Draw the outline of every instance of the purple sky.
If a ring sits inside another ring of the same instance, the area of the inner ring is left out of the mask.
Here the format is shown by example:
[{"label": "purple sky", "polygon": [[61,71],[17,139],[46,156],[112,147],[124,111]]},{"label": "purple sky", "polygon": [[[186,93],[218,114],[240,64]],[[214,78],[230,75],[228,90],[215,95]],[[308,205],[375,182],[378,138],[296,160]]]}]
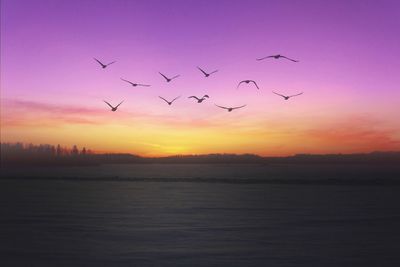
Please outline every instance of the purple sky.
[{"label": "purple sky", "polygon": [[[34,118],[23,116],[24,111],[31,111],[35,105],[97,109],[107,108],[102,103],[103,98],[115,103],[123,99],[127,114],[133,114],[148,136],[161,123],[172,121],[187,130],[187,135],[197,138],[193,131],[199,127],[208,128],[207,134],[219,138],[215,124],[224,125],[234,131],[238,119],[243,123],[239,126],[248,130],[241,136],[248,139],[254,131],[263,140],[263,131],[273,125],[277,136],[272,144],[264,144],[280,155],[279,148],[286,142],[288,130],[301,133],[324,129],[328,131],[356,117],[368,118],[367,128],[371,129],[380,124],[396,149],[400,138],[398,117],[400,102],[400,1],[117,1],[36,1],[2,0],[1,5],[1,87],[3,140],[12,141],[17,137],[25,141],[47,141],[38,137],[41,128],[54,143],[67,140],[62,130],[55,132],[47,126],[23,123]],[[169,97],[211,94],[210,108],[200,110],[189,101],[181,100],[179,110],[168,110],[159,102],[158,95]],[[248,104],[248,108],[237,113],[237,120],[214,114],[221,112],[211,107],[212,103],[227,105]],[[288,94],[304,91],[304,95],[287,105],[271,93],[271,89]],[[281,60],[255,61],[255,58],[278,53],[299,59],[299,64]],[[262,88],[258,92],[248,88],[235,90],[238,80],[257,79]],[[151,89],[134,89],[119,81],[120,77],[152,85]],[[220,70],[215,76],[205,80],[195,66],[200,66],[210,71],[216,69]],[[191,145],[175,143],[175,147],[187,147],[182,152],[203,151],[197,149],[202,143],[193,141]],[[182,77],[167,85],[157,73],[159,71],[171,76],[178,73]],[[93,56],[107,62],[118,61],[104,71],[93,61]],[[157,152],[137,144],[130,147],[151,154],[168,153],[168,149]],[[125,120],[113,121],[130,133],[134,130]],[[43,113],[38,120],[51,121],[58,127],[56,119]],[[301,152],[302,147],[284,148],[281,153]],[[119,145],[103,147],[93,142],[96,149],[120,149]],[[292,129],[278,123],[281,118],[294,125]],[[86,119],[101,124],[89,113],[81,114]],[[258,149],[250,147],[249,152],[268,153]],[[174,128],[164,128],[174,138]],[[70,135],[67,144],[80,137]],[[156,136],[161,141],[152,145],[168,146]],[[233,138],[231,146],[235,148],[237,139]],[[326,147],[335,147],[334,140]],[[82,145],[90,139],[81,139]],[[368,139],[362,147],[375,148],[366,146]]]}]

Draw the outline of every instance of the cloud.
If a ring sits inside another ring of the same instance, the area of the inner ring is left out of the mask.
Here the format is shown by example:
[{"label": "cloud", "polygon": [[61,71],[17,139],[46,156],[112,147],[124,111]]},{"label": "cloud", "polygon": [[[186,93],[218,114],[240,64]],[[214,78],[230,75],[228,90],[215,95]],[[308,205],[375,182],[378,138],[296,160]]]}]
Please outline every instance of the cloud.
[{"label": "cloud", "polygon": [[124,109],[115,113],[109,111],[108,107],[97,108],[62,104],[59,105],[47,103],[15,99],[6,99],[2,101],[2,118],[1,123],[3,126],[16,127],[32,126],[51,127],[58,127],[64,124],[80,124],[99,125],[112,123],[115,124],[131,126],[133,124],[151,124],[159,126],[163,126],[173,128],[187,129],[195,127],[212,127],[220,125],[206,118],[192,118],[187,116],[183,113],[175,116],[170,114],[157,114],[151,111],[148,113],[141,111],[131,111]]},{"label": "cloud", "polygon": [[380,150],[400,150],[400,141],[397,136],[400,130],[385,126],[383,121],[370,116],[362,115],[350,117],[315,128],[304,131],[305,136],[329,147],[341,150],[363,151]]},{"label": "cloud", "polygon": [[57,124],[67,123],[90,124],[94,124],[98,123],[98,118],[102,116],[103,111],[100,109],[69,105],[58,105],[38,102],[21,100],[11,100],[7,99],[7,100],[2,101],[2,125],[9,126],[57,126]]},{"label": "cloud", "polygon": [[96,115],[103,110],[96,108],[90,108],[78,106],[68,105],[57,105],[39,102],[28,101],[22,100],[6,100],[6,104],[11,108],[15,108],[23,110],[24,109],[28,111],[36,112],[40,112],[60,114],[76,114],[83,115],[94,114]]}]

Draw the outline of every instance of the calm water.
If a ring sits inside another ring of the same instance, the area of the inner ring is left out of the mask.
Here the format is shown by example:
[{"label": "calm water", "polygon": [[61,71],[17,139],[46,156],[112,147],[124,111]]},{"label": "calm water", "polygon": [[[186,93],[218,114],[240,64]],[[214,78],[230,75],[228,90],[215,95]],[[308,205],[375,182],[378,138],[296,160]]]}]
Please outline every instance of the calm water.
[{"label": "calm water", "polygon": [[292,179],[301,178],[349,177],[355,179],[363,176],[394,177],[399,173],[396,167],[392,169],[366,166],[302,166],[290,167],[286,166],[178,165],[114,165],[110,166],[70,168],[2,170],[2,177],[12,176],[49,177],[121,177],[166,178],[166,182],[150,182],[111,180],[56,180],[24,179],[20,180],[0,179],[0,266],[399,266],[400,222],[400,186],[313,185],[245,184],[220,183],[168,182],[172,178],[212,178],[263,179],[272,177]]}]

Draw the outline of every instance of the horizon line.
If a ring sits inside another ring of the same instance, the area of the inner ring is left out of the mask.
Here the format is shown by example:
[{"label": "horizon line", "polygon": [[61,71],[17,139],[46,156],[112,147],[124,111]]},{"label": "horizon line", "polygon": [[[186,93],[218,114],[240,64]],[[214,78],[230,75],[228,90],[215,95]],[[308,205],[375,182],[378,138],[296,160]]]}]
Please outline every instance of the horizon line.
[{"label": "horizon line", "polygon": [[[147,159],[157,159],[179,157],[191,157],[214,156],[253,156],[261,158],[287,158],[299,156],[340,156],[359,155],[382,154],[387,154],[400,153],[400,150],[374,150],[363,152],[352,152],[348,153],[344,152],[332,153],[309,153],[305,152],[292,154],[288,155],[262,155],[254,153],[235,153],[219,152],[215,153],[193,154],[173,154],[169,155],[157,156],[149,156],[138,154],[133,153],[135,152],[110,152],[98,150],[93,150],[84,146],[83,145],[82,149],[86,149],[91,155],[126,155],[144,158]],[[24,150],[28,145],[39,146],[48,146],[56,148],[58,145],[63,149],[69,149],[68,153],[70,153],[75,145],[70,148],[59,144],[56,145],[40,143],[40,144],[27,143],[23,142],[0,142],[0,146],[7,145],[15,145],[19,144],[23,146]],[[6,152],[1,151],[1,155]]]}]

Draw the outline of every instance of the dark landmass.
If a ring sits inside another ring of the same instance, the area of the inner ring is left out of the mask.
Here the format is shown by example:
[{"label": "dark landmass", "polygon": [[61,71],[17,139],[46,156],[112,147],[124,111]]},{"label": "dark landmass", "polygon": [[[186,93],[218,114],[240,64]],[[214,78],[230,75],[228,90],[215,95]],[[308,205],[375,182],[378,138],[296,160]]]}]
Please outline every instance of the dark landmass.
[{"label": "dark landmass", "polygon": [[284,157],[264,157],[252,154],[217,154],[195,155],[180,155],[164,157],[143,157],[132,154],[96,154],[85,148],[80,150],[75,146],[71,149],[63,148],[59,145],[55,147],[51,145],[25,145],[21,143],[0,143],[1,154],[0,167],[15,166],[80,166],[110,164],[182,164],[400,164],[400,152],[377,152],[354,154],[328,154],[324,155],[302,154]]},{"label": "dark landmass", "polygon": [[287,178],[289,179],[281,178],[277,179],[271,178],[213,178],[136,178],[114,177],[103,177],[99,178],[87,177],[31,177],[27,176],[23,177],[18,176],[12,177],[1,177],[2,180],[32,180],[65,181],[78,182],[82,181],[89,182],[134,182],[157,183],[190,183],[235,184],[260,184],[283,185],[306,185],[341,186],[400,186],[400,180],[396,178],[371,178],[355,179],[339,178],[317,179],[295,179]]}]

